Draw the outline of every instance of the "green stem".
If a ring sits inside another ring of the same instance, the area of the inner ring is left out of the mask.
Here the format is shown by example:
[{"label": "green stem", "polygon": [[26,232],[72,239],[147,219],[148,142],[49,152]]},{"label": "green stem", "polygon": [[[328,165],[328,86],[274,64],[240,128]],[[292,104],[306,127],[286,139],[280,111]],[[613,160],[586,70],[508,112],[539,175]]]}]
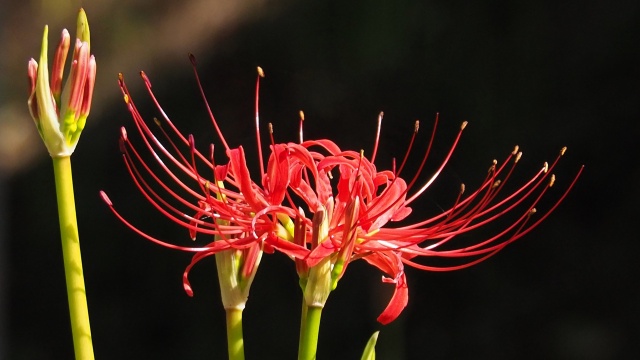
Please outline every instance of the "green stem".
[{"label": "green stem", "polygon": [[71,324],[75,355],[76,360],[87,360],[94,359],[93,349],[83,272],[74,198],[72,175],[70,157],[61,157],[53,160],[57,199],[64,265]]},{"label": "green stem", "polygon": [[320,325],[321,315],[323,308],[315,306],[305,306],[303,313],[303,318],[301,324],[301,330],[299,347],[298,360],[315,360],[316,358],[318,339]]},{"label": "green stem", "polygon": [[242,314],[243,310],[239,309],[225,309],[226,313],[227,337],[229,360],[244,360],[245,357],[244,352],[244,345],[242,323]]}]

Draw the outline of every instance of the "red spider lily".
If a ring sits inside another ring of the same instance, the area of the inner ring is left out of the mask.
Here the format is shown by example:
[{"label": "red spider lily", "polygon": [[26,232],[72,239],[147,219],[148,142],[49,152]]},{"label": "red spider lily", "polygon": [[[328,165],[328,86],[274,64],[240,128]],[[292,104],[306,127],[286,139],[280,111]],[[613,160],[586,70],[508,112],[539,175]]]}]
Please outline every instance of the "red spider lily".
[{"label": "red spider lily", "polygon": [[[193,135],[185,137],[175,126],[160,106],[151,88],[151,84],[145,73],[141,71],[141,76],[150,95],[165,121],[154,119],[158,127],[155,133],[144,120],[135,105],[121,73],[119,83],[126,103],[145,148],[150,152],[160,169],[159,173],[145,159],[131,142],[123,126],[121,130],[120,146],[125,164],[135,184],[143,195],[155,208],[172,221],[186,228],[194,241],[198,233],[213,236],[216,240],[202,247],[176,245],[159,239],[139,229],[128,221],[116,210],[105,192],[101,191],[101,196],[116,216],[131,229],[151,241],[169,248],[196,253],[183,276],[184,287],[188,294],[193,295],[187,278],[190,270],[199,260],[226,250],[236,250],[241,252],[240,279],[252,279],[263,248],[272,252],[269,243],[279,244],[279,250],[298,257],[304,257],[309,251],[301,247],[289,246],[288,242],[279,240],[277,233],[286,232],[274,214],[292,214],[289,209],[280,207],[280,203],[285,196],[286,184],[278,182],[279,177],[275,172],[283,168],[270,163],[266,173],[261,169],[264,182],[262,188],[251,181],[242,146],[231,150],[219,129],[214,117],[209,110],[213,123],[217,130],[229,160],[228,164],[218,166],[214,161],[214,147],[212,143],[208,156],[196,150]],[[204,176],[197,168],[209,169]],[[162,142],[156,133],[163,137],[167,145]],[[183,154],[181,147],[187,149],[187,155]]]},{"label": "red spider lily", "polygon": [[77,24],[77,31],[69,77],[64,92],[62,87],[65,63],[71,43],[70,33],[63,28],[60,41],[57,46],[50,77],[48,66],[48,26],[45,25],[39,62],[32,58],[28,63],[28,74],[30,95],[28,101],[30,113],[49,152],[52,157],[62,157],[69,156],[74,152],[81,133],[85,126],[90,110],[96,75],[96,61],[94,56],[90,54],[90,33],[85,11],[80,8]]},{"label": "red spider lily", "polygon": [[[263,164],[258,116],[258,100],[259,76],[256,88],[256,134],[260,163],[260,184],[251,179],[242,147],[230,149],[208,105],[210,117],[229,159],[227,165],[216,165],[213,160],[213,144],[208,157],[197,151],[192,137],[185,138],[168,118],[154,97],[149,80],[141,74],[170,131],[160,130],[171,146],[166,148],[141,118],[123,81],[119,81],[127,104],[145,144],[168,177],[192,199],[186,199],[173,190],[156,175],[131,144],[123,130],[121,143],[126,164],[136,184],[146,198],[168,218],[195,233],[214,235],[219,239],[203,247],[184,247],[161,241],[133,227],[111,207],[115,214],[130,227],[148,239],[168,247],[197,253],[185,275],[194,263],[202,258],[226,249],[251,249],[262,245],[268,250],[275,249],[293,257],[304,288],[310,268],[329,261],[331,268],[331,289],[335,288],[351,260],[363,259],[386,274],[382,282],[395,284],[395,291],[387,307],[377,319],[384,324],[394,321],[408,303],[408,292],[404,264],[430,271],[458,270],[479,263],[529,232],[544,220],[565,198],[581,174],[582,168],[556,202],[533,221],[536,206],[555,181],[551,173],[565,149],[551,165],[546,164],[515,190],[507,192],[505,188],[522,154],[516,147],[502,163],[493,162],[486,177],[476,190],[465,195],[464,184],[452,206],[437,216],[408,222],[412,204],[426,191],[445,167],[458,143],[466,124],[462,125],[447,154],[433,175],[423,184],[418,183],[430,153],[438,122],[437,116],[428,145],[415,175],[405,180],[401,175],[417,136],[418,122],[400,167],[379,171],[375,164],[382,118],[380,113],[373,154],[369,159],[361,152],[343,150],[330,140],[302,140],[303,114],[300,116],[300,143],[275,143],[271,130],[271,146],[266,171]],[[471,245],[457,241],[457,237],[513,213],[519,214],[495,234]],[[187,215],[158,194],[146,180],[147,176],[154,180],[169,196],[197,215]],[[416,261],[417,257],[452,259],[452,265],[427,265]],[[210,169],[212,180],[206,180],[196,169],[196,162]],[[321,221],[328,230],[325,238],[313,233]],[[304,208],[311,214],[322,214],[321,220],[306,217]],[[190,186],[177,176],[178,171],[194,184]],[[189,148],[189,156],[181,155],[180,146]],[[403,221],[393,228],[388,223]]]},{"label": "red spider lily", "polygon": [[[417,127],[400,169],[378,171],[373,163],[377,149],[377,140],[371,160],[354,151],[343,151],[330,140],[306,141],[299,144],[280,145],[279,151],[306,155],[292,156],[288,164],[290,173],[290,190],[300,198],[312,212],[316,209],[326,210],[329,229],[327,241],[311,244],[312,251],[298,267],[298,271],[314,266],[329,257],[333,264],[332,276],[334,288],[351,260],[362,258],[388,275],[383,281],[396,284],[395,292],[388,306],[377,320],[384,324],[393,321],[407,304],[408,292],[403,264],[426,270],[443,271],[462,269],[481,262],[529,232],[547,217],[566,196],[579,177],[581,169],[557,202],[535,221],[530,220],[539,201],[556,180],[551,172],[566,149],[562,149],[560,154],[550,167],[547,163],[519,188],[505,195],[501,194],[522,155],[517,146],[500,166],[494,160],[485,179],[476,190],[463,197],[464,185],[451,208],[434,217],[395,227],[387,226],[389,222],[404,220],[411,212],[410,205],[425,192],[440,173],[450,158],[466,125],[464,122],[448,153],[432,177],[416,190],[412,191],[429,155],[435,132],[435,127],[425,154],[417,171],[408,184],[400,175],[411,149],[417,131]],[[514,211],[520,211],[520,215],[495,235],[471,245],[466,244],[458,245],[453,241],[457,236],[478,228]],[[412,260],[419,256],[429,258],[450,258],[460,260],[452,265],[425,265]]]}]

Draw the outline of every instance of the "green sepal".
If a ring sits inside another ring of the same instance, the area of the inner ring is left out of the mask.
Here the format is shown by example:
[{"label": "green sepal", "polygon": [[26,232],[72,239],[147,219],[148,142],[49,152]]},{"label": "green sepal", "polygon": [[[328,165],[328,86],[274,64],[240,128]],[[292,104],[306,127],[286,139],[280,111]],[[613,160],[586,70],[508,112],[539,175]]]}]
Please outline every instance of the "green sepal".
[{"label": "green sepal", "polygon": [[375,348],[377,341],[379,333],[379,331],[375,331],[369,339],[366,345],[362,355],[361,360],[375,360],[376,357],[375,352]]}]

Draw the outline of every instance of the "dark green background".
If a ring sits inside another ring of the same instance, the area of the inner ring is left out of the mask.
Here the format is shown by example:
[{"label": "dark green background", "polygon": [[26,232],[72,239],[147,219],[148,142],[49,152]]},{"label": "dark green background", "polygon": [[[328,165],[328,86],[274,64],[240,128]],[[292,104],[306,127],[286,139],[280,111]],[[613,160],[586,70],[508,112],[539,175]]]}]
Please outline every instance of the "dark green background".
[{"label": "dark green background", "polygon": [[[390,295],[391,286],[380,283],[380,273],[362,262],[354,263],[331,297],[323,314],[318,359],[357,359],[372,331],[381,330],[378,359],[627,359],[640,355],[637,332],[640,320],[637,251],[638,150],[640,6],[634,2],[590,1],[556,2],[350,1],[287,2],[222,35],[213,47],[196,54],[207,95],[231,146],[244,145],[253,157],[253,89],[257,64],[267,72],[261,91],[261,121],[274,123],[279,141],[295,140],[298,109],[306,111],[306,138],[330,138],[345,148],[371,150],[377,113],[384,110],[381,165],[403,155],[416,118],[421,120],[423,142],[437,111],[441,120],[434,159],[441,157],[463,119],[470,122],[458,150],[433,191],[425,195],[414,211],[430,215],[453,201],[458,183],[479,184],[492,158],[502,159],[517,143],[525,152],[520,171],[531,174],[566,145],[569,149],[560,166],[553,199],[566,186],[582,164],[587,165],[581,180],[556,213],[530,234],[485,263],[454,273],[432,273],[409,269],[410,304],[398,320],[385,328],[374,321]],[[73,159],[79,224],[95,352],[98,359],[221,359],[225,357],[224,315],[219,298],[213,259],[201,262],[191,274],[196,297],[190,298],[182,291],[181,275],[191,256],[152,245],[121,225],[100,200],[97,192],[103,188],[132,222],[160,237],[182,243],[189,235],[152,210],[132,186],[118,152],[119,127],[133,125],[124,105],[115,95],[100,113],[93,113]],[[43,158],[32,168],[9,178],[8,267],[8,338],[7,359],[66,359],[72,356],[50,160]],[[294,359],[296,354],[300,297],[293,265],[283,254],[264,257],[245,312],[246,353],[248,359]],[[205,146],[214,138],[185,54],[184,61],[148,71],[159,99],[173,120]],[[118,50],[100,46],[98,31],[110,28],[101,18],[91,18],[92,4],[85,4],[94,34],[92,46],[100,61]],[[152,24],[155,13],[171,16],[164,8],[139,2],[128,17]],[[142,88],[133,95],[149,119],[157,115]],[[112,82],[111,91],[117,93],[116,74],[99,72],[98,82]],[[125,74],[129,84],[140,83],[135,71]],[[146,42],[162,42],[150,32]]]}]

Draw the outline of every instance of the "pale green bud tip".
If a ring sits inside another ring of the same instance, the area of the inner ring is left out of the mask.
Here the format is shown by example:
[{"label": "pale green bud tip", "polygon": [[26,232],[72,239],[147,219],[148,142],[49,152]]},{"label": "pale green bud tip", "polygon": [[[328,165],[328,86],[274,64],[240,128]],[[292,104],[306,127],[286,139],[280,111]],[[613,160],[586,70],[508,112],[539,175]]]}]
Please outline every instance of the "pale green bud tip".
[{"label": "pale green bud tip", "polygon": [[377,331],[372,334],[366,345],[362,355],[361,360],[375,360],[375,346],[377,342],[379,331]]},{"label": "pale green bud tip", "polygon": [[44,28],[42,42],[40,57],[40,62],[39,60],[40,65],[46,68],[48,64],[47,60],[48,52],[48,25],[45,25]]},{"label": "pale green bud tip", "polygon": [[77,20],[77,38],[83,42],[90,43],[90,32],[88,20],[85,12],[83,8],[80,8]]}]

